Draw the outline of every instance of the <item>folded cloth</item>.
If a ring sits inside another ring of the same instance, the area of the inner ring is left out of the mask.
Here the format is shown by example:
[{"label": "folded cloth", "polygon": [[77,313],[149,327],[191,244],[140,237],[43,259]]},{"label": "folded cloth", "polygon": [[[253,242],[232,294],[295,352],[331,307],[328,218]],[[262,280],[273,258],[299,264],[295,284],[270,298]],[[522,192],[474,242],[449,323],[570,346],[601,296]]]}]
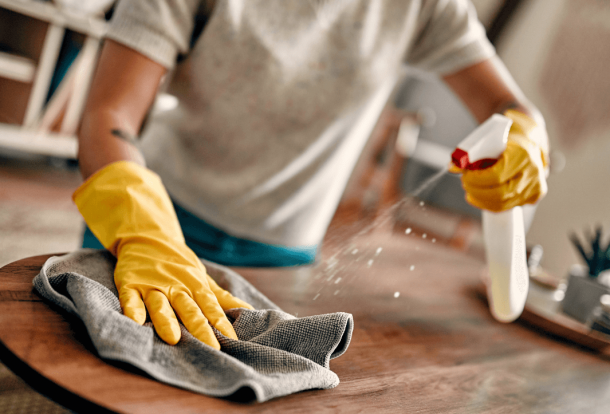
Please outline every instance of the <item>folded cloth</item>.
[{"label": "folded cloth", "polygon": [[240,340],[230,339],[214,330],[222,349],[218,351],[196,339],[181,325],[182,337],[177,345],[169,346],[157,336],[150,321],[141,326],[122,314],[113,277],[115,261],[114,256],[103,250],[84,249],[62,256],[49,258],[32,282],[40,295],[82,320],[99,355],[103,358],[128,363],[162,382],[211,396],[222,397],[229,396],[244,387],[251,390],[259,402],[309,389],[329,389],[338,385],[339,377],[329,369],[329,360],[344,354],[349,344],[353,328],[352,314],[336,313],[298,318],[284,312],[238,274],[226,267],[202,260],[211,277],[223,288],[254,306],[256,310],[232,309],[227,314]]}]

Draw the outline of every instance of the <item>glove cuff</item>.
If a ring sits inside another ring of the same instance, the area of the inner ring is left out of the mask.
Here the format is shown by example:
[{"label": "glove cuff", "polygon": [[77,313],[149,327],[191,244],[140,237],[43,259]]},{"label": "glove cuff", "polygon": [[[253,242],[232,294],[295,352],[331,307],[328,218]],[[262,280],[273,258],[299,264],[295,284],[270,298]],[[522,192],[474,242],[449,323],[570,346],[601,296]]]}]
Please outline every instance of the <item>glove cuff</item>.
[{"label": "glove cuff", "polygon": [[90,177],[75,191],[72,198],[88,226],[104,247],[116,255],[119,242],[135,235],[141,236],[145,234],[152,236],[159,235],[184,243],[184,238],[170,198],[157,174],[133,162],[120,161],[105,166]]}]

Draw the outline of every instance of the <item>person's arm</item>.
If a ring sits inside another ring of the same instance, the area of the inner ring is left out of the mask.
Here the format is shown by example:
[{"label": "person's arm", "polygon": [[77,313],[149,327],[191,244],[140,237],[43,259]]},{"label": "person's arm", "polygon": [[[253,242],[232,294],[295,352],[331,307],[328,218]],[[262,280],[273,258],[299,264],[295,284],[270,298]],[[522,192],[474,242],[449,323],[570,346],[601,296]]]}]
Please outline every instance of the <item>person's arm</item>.
[{"label": "person's arm", "polygon": [[146,115],[154,100],[159,83],[166,71],[164,67],[134,50],[108,40],[103,49],[79,133],[79,162],[85,182],[75,191],[73,198],[86,223],[105,248],[117,258],[114,277],[123,314],[142,326],[148,314],[159,337],[169,344],[176,344],[181,338],[179,319],[194,337],[219,350],[220,345],[210,325],[229,338],[237,339],[236,333],[223,311],[232,308],[253,308],[219,287],[207,274],[205,267],[186,243],[171,201],[158,175],[145,168],[143,157],[132,141],[137,136]]},{"label": "person's arm", "polygon": [[[545,130],[545,121],[538,109],[528,100],[518,86],[501,60],[496,56],[448,75],[443,76],[444,81],[467,107],[479,123],[483,122],[495,113],[503,113],[510,108],[530,116],[541,129]],[[547,137],[544,133],[538,143],[547,155],[549,146]]]},{"label": "person's arm", "polygon": [[462,173],[462,183],[465,190],[467,201],[474,206],[492,211],[503,211],[519,205],[537,203],[547,192],[546,177],[548,170],[548,158],[549,144],[542,115],[525,97],[499,58],[493,57],[442,77],[445,82],[463,102],[478,122],[482,122],[495,113],[504,114],[513,120],[506,149],[497,163],[490,167],[482,170],[454,170]]},{"label": "person's arm", "polygon": [[78,155],[81,174],[85,179],[108,164],[119,161],[131,161],[144,166],[144,158],[131,140],[137,137],[146,115],[154,101],[161,80],[167,70],[160,64],[129,48],[111,40],[106,40],[92,84],[78,136],[79,149]]}]

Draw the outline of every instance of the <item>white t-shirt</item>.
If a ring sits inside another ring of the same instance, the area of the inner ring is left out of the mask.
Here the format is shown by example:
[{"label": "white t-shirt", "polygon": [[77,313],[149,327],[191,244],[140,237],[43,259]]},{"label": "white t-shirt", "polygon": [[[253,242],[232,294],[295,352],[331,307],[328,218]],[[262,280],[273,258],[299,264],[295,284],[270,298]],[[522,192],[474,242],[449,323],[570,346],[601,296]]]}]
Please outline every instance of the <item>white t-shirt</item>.
[{"label": "white t-shirt", "polygon": [[[119,3],[107,36],[174,70],[167,92],[178,98],[178,107],[153,116],[144,132],[142,146],[148,167],[160,175],[169,192],[178,203],[207,222],[235,236],[266,243],[294,246],[311,246],[321,242],[354,166],[394,86],[401,67],[405,64],[441,74],[453,72],[493,56],[495,52],[488,40],[471,4],[463,0],[218,0],[202,33],[191,48],[190,44],[195,16],[207,6],[200,1],[178,0],[126,0]],[[177,54],[183,54],[187,57],[176,64]]]}]

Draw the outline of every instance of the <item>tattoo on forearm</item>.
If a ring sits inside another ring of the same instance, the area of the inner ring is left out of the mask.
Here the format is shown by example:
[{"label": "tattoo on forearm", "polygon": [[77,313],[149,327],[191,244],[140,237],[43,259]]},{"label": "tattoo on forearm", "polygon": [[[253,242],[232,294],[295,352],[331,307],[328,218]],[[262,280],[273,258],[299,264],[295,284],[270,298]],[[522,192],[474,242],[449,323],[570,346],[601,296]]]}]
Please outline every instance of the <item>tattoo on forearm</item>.
[{"label": "tattoo on forearm", "polygon": [[130,134],[122,130],[118,129],[112,129],[111,132],[112,135],[123,140],[127,142],[135,145],[138,141],[137,137]]}]

